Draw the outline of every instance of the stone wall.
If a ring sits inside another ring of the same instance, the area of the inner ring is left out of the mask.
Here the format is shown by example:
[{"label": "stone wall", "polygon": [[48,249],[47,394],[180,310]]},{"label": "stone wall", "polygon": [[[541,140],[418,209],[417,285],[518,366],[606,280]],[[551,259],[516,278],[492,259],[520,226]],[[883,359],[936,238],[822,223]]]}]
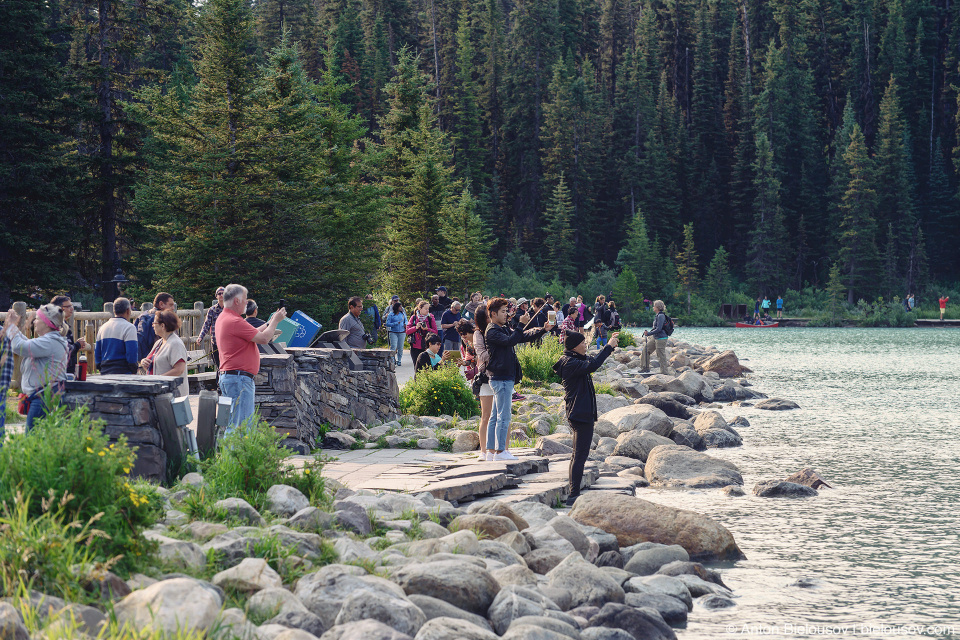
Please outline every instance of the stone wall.
[{"label": "stone wall", "polygon": [[155,400],[158,395],[168,393],[177,395],[178,379],[157,376],[108,375],[89,377],[87,381],[77,381],[67,382],[63,401],[69,407],[87,406],[91,417],[105,421],[104,431],[113,443],[117,442],[121,434],[126,436],[128,446],[137,448],[137,458],[130,475],[160,482],[165,480],[167,469],[167,458],[158,420]]},{"label": "stone wall", "polygon": [[[286,355],[261,356],[261,370],[256,379],[256,402],[264,420],[289,436],[315,448],[321,424],[329,424],[338,429],[345,429],[396,418],[399,413],[398,389],[392,352],[387,349],[356,350],[289,348]],[[350,370],[348,357],[355,353],[364,365],[364,370]]]}]

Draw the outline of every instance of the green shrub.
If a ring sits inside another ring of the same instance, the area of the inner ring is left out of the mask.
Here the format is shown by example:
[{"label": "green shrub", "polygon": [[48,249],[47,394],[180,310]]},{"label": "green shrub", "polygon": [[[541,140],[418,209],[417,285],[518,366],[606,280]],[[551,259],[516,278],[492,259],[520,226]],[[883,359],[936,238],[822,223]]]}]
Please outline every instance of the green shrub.
[{"label": "green shrub", "polygon": [[453,415],[472,416],[480,413],[479,404],[473,395],[458,367],[452,363],[445,363],[435,370],[427,369],[420,371],[406,383],[400,393],[400,408],[403,413],[425,416]]},{"label": "green shrub", "polygon": [[632,332],[625,330],[621,330],[619,333],[619,344],[618,346],[622,348],[637,347],[638,345],[636,337]]},{"label": "green shrub", "polygon": [[257,417],[244,427],[236,429],[224,437],[215,456],[202,463],[203,475],[211,487],[205,492],[212,497],[238,497],[261,509],[266,492],[274,484],[284,484],[296,487],[308,497],[313,505],[324,500],[324,484],[321,476],[322,462],[318,460],[311,461],[301,470],[291,468],[286,461],[290,454],[288,450],[279,445],[285,436]]},{"label": "green shrub", "polygon": [[76,498],[65,507],[66,518],[86,523],[99,515],[96,526],[105,533],[90,541],[94,560],[110,562],[119,557],[116,568],[122,573],[135,569],[141,560],[152,552],[154,545],[142,537],[143,530],[155,523],[162,514],[160,496],[153,486],[145,482],[132,482],[127,478],[136,457],[122,434],[116,444],[111,444],[102,429],[102,422],[91,419],[85,407],[71,412],[61,405],[35,423],[32,433],[9,435],[0,453],[0,502],[13,505],[17,494],[23,495],[29,514],[38,518],[45,512],[44,497],[70,495]]},{"label": "green shrub", "polygon": [[533,381],[546,383],[561,382],[553,370],[553,366],[559,359],[563,352],[563,348],[559,341],[548,335],[540,346],[530,343],[516,347],[516,354],[521,366],[524,378]]}]

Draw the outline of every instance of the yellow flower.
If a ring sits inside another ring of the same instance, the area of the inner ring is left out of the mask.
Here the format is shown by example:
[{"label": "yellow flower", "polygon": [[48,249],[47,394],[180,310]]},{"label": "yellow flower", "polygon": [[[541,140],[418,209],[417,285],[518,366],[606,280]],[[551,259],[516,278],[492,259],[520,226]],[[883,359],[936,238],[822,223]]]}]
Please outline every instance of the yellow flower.
[{"label": "yellow flower", "polygon": [[130,471],[130,467],[126,467],[122,469],[124,473],[129,473]]},{"label": "yellow flower", "polygon": [[310,473],[310,469],[306,468],[305,470],[304,468],[304,474],[309,475]]},{"label": "yellow flower", "polygon": [[89,453],[93,453],[93,450],[89,447],[87,447],[86,450]]},{"label": "yellow flower", "polygon": [[102,457],[106,454],[105,453],[104,451],[100,451],[98,454],[98,456]]}]

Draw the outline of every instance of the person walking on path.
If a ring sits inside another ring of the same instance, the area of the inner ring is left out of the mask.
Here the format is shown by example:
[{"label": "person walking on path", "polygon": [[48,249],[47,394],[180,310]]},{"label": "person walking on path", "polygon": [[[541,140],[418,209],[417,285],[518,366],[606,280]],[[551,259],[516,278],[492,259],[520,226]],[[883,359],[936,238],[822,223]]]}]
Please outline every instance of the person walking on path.
[{"label": "person walking on path", "polygon": [[429,334],[437,334],[437,328],[433,317],[429,312],[429,303],[423,299],[417,306],[414,314],[411,315],[406,327],[406,334],[411,336],[411,345],[410,352],[414,365],[416,365],[418,357],[426,348],[426,340]]},{"label": "person walking on path", "polygon": [[34,339],[27,339],[19,329],[20,316],[12,309],[8,311],[4,328],[5,339],[9,339],[10,351],[8,361],[15,354],[21,357],[21,388],[27,399],[26,430],[28,434],[32,428],[34,421],[46,415],[53,408],[47,403],[63,393],[69,348],[66,338],[59,333],[63,325],[63,311],[56,304],[46,304],[37,311],[27,315],[27,321],[32,323]]},{"label": "person walking on path", "polygon": [[175,301],[171,294],[164,292],[160,292],[155,297],[153,303],[154,309],[140,315],[135,324],[137,333],[138,347],[138,359],[142,360],[151,352],[158,338],[154,331],[154,320],[157,313],[167,309],[175,310]]},{"label": "person walking on path", "polygon": [[94,351],[96,367],[104,375],[127,374],[136,374],[138,370],[138,344],[136,328],[130,323],[131,310],[131,303],[129,299],[120,297],[113,301],[114,316],[103,325],[98,332]]},{"label": "person walking on path", "polygon": [[[666,355],[666,346],[668,337],[664,330],[664,325],[666,321],[665,306],[662,300],[655,300],[653,306],[656,313],[651,329],[643,332],[643,336],[647,338],[641,354],[641,373],[647,373],[650,369],[650,354],[655,348],[660,366],[660,373],[669,374],[673,373]],[[652,344],[649,337],[653,338]]]},{"label": "person walking on path", "polygon": [[783,300],[782,296],[778,296],[776,303],[777,315],[777,319],[782,319],[783,307]]},{"label": "person walking on path", "polygon": [[476,355],[477,372],[473,380],[473,391],[480,404],[481,410],[481,417],[479,425],[480,449],[478,460],[483,461],[491,461],[494,453],[486,449],[488,426],[492,411],[494,393],[487,372],[487,366],[489,362],[489,353],[487,349],[484,335],[489,325],[489,318],[486,306],[478,306],[475,312],[476,330],[473,336],[472,344]]},{"label": "person walking on path", "polygon": [[210,354],[215,367],[219,370],[220,366],[220,355],[218,350],[218,346],[216,332],[216,323],[220,315],[224,309],[224,292],[225,288],[221,286],[216,291],[216,303],[209,309],[203,326],[196,340],[197,346],[201,345],[204,338],[209,331],[211,339],[212,350]]},{"label": "person walking on path", "polygon": [[338,328],[349,332],[345,340],[350,347],[354,349],[364,349],[367,343],[366,338],[367,332],[359,318],[363,310],[363,300],[358,296],[353,296],[348,301],[348,312],[340,319]]},{"label": "person walking on path", "polygon": [[436,370],[442,361],[440,354],[441,340],[439,336],[435,334],[431,334],[426,339],[426,349],[419,354],[415,364],[415,376],[423,369],[428,369]]},{"label": "person walking on path", "polygon": [[940,321],[942,322],[944,318],[945,313],[946,305],[949,300],[949,297],[940,296],[939,300],[940,316]]},{"label": "person walking on path", "polygon": [[186,347],[177,332],[181,324],[176,312],[171,309],[166,309],[154,314],[154,331],[159,339],[155,347],[141,363],[149,375],[155,375],[179,378],[178,391],[178,397],[188,397],[189,389],[186,364],[188,357]]},{"label": "person walking on path", "polygon": [[451,351],[456,351],[460,349],[460,336],[457,330],[457,324],[462,320],[461,307],[460,302],[454,301],[449,309],[444,312],[441,319],[440,327],[443,332],[443,341],[442,348],[444,352]]},{"label": "person walking on path", "polygon": [[508,301],[500,297],[490,301],[488,308],[490,323],[485,333],[486,345],[489,355],[487,370],[494,396],[492,412],[494,423],[487,431],[487,449],[495,452],[493,461],[512,460],[518,459],[506,451],[511,417],[512,398],[514,386],[523,376],[514,348],[517,344],[536,341],[554,326],[548,322],[544,327],[525,331],[511,330],[507,325],[509,317]]},{"label": "person walking on path", "polygon": [[215,329],[220,351],[219,385],[223,396],[232,398],[230,418],[225,434],[230,433],[249,420],[255,411],[255,386],[254,379],[260,368],[260,355],[257,345],[269,343],[273,338],[279,322],[287,317],[285,308],[280,308],[274,313],[269,322],[258,329],[247,323],[241,315],[246,310],[248,290],[239,284],[228,284],[224,289],[222,299],[224,307],[217,319]]},{"label": "person walking on path", "polygon": [[402,304],[398,301],[393,303],[392,308],[385,321],[387,327],[389,343],[391,349],[395,354],[395,361],[397,366],[401,366],[402,362],[403,349],[406,338],[406,333],[407,317]]},{"label": "person walking on path", "polygon": [[572,332],[566,336],[563,354],[553,367],[554,372],[560,377],[564,390],[564,396],[567,419],[573,432],[573,452],[570,459],[569,470],[570,494],[565,503],[570,507],[580,495],[584,466],[589,454],[593,439],[594,425],[598,418],[596,394],[591,374],[597,370],[618,345],[619,333],[613,334],[604,348],[592,358],[586,356],[587,345],[583,334]]},{"label": "person walking on path", "polygon": [[70,323],[75,311],[74,306],[70,297],[65,295],[58,295],[51,300],[51,304],[55,304],[63,310],[63,326],[60,333],[67,339],[69,347],[68,364],[67,362],[68,371],[73,371],[77,364],[79,352],[87,348],[87,344],[83,338],[75,339]]}]

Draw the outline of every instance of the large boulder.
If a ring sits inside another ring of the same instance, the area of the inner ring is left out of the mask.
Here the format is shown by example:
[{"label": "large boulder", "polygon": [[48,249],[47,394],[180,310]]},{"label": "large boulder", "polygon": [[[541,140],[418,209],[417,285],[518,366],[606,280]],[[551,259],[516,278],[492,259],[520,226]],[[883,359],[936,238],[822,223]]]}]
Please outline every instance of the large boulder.
[{"label": "large boulder", "polygon": [[631,634],[635,640],[676,640],[676,635],[655,609],[638,608],[616,603],[606,603],[600,612],[589,621],[591,627],[605,627],[624,630]]},{"label": "large boulder", "polygon": [[263,526],[265,522],[260,513],[251,505],[246,501],[240,498],[233,497],[217,501],[213,506],[214,510],[226,512],[227,515],[235,517],[243,521],[252,526]]},{"label": "large boulder", "polygon": [[738,377],[751,370],[741,365],[734,351],[728,350],[714,356],[702,365],[703,372],[715,372],[722,378],[729,378]]},{"label": "large boulder", "polygon": [[405,566],[396,571],[393,577],[408,595],[419,594],[434,597],[445,601],[461,609],[480,615],[485,614],[501,587],[488,571],[467,562],[444,560]]},{"label": "large boulder", "polygon": [[452,531],[467,530],[472,530],[484,534],[489,538],[497,538],[508,533],[518,531],[516,524],[509,518],[504,516],[492,515],[484,513],[463,514],[456,518],[450,523],[449,527]]},{"label": "large boulder", "polygon": [[486,618],[463,610],[445,601],[428,596],[415,594],[408,597],[412,602],[423,611],[428,621],[437,618],[452,618],[466,621],[490,632],[491,627]]},{"label": "large boulder", "polygon": [[[318,616],[327,628],[333,627],[344,601],[353,593],[359,590],[371,591],[384,599],[405,598],[403,590],[394,583],[379,577],[368,575],[362,568],[345,565],[329,565],[313,573],[306,575],[298,581],[295,594],[310,612]],[[356,568],[362,575],[357,575]]]},{"label": "large boulder", "polygon": [[667,487],[694,488],[718,488],[734,484],[743,485],[743,479],[737,468],[733,463],[706,455],[681,445],[664,445],[654,448],[649,454],[645,463],[645,476],[651,485]]},{"label": "large boulder", "polygon": [[663,445],[673,445],[674,443],[671,439],[661,436],[651,431],[643,430],[638,430],[620,434],[617,439],[617,445],[614,451],[614,456],[624,456],[645,462],[649,454],[655,447]]},{"label": "large boulder", "polygon": [[800,407],[798,404],[792,401],[778,398],[769,398],[756,403],[754,408],[764,410],[777,411],[799,409]]},{"label": "large boulder", "polygon": [[573,607],[584,605],[602,606],[606,602],[624,602],[624,592],[619,583],[612,579],[608,574],[598,567],[585,561],[581,555],[575,553],[568,556],[545,576],[549,587],[565,590],[571,594]]},{"label": "large boulder", "polygon": [[600,419],[612,423],[616,429],[617,433],[614,437],[619,434],[635,430],[646,430],[651,431],[661,436],[668,437],[674,425],[669,417],[663,412],[651,405],[643,404],[632,404],[603,414]]},{"label": "large boulder", "polygon": [[692,416],[685,405],[663,394],[652,392],[636,400],[633,404],[648,404],[654,406],[662,411],[668,416],[674,418],[688,419]]},{"label": "large boulder", "polygon": [[527,616],[544,616],[547,610],[560,610],[557,605],[547,600],[530,588],[521,586],[510,586],[501,590],[487,612],[487,616],[494,631],[499,634],[505,633],[515,619]]},{"label": "large boulder", "polygon": [[738,433],[730,426],[717,411],[705,411],[697,416],[693,423],[694,428],[704,441],[707,447],[718,448],[742,445],[742,440]]},{"label": "large boulder", "polygon": [[151,629],[165,633],[190,632],[205,633],[212,630],[216,622],[222,603],[215,590],[209,585],[191,578],[176,578],[158,582],[144,589],[135,591],[115,605],[114,612],[121,626],[128,624],[136,630]]},{"label": "large boulder", "polygon": [[665,387],[665,391],[680,393],[691,397],[698,401],[713,402],[713,393],[712,386],[699,374],[693,371],[685,371],[679,376],[670,381]]},{"label": "large boulder", "polygon": [[302,492],[295,488],[287,485],[278,484],[270,487],[267,492],[265,504],[267,511],[279,516],[292,516],[298,512],[310,506],[309,500]]},{"label": "large boulder", "polygon": [[696,451],[705,451],[707,447],[706,443],[689,422],[684,422],[680,424],[675,424],[672,432],[669,438],[676,444],[686,446]]},{"label": "large boulder", "polygon": [[577,500],[570,514],[573,519],[582,524],[596,527],[616,536],[620,547],[626,547],[643,542],[653,542],[670,545],[677,544],[684,548],[691,558],[696,561],[739,560],[745,557],[728,530],[708,516],[653,503],[625,495],[597,491],[586,493]]},{"label": "large boulder", "polygon": [[605,394],[597,394],[596,400],[598,415],[600,415],[621,407],[631,404],[629,399],[619,396],[613,396]]},{"label": "large boulder", "polygon": [[349,594],[343,602],[335,621],[335,625],[342,625],[363,620],[372,619],[383,623],[399,632],[414,637],[427,620],[424,612],[406,597],[384,597],[382,593],[359,589]]},{"label": "large boulder", "polygon": [[10,603],[4,602],[0,604],[0,638],[7,640],[30,640],[30,636],[19,611]]},{"label": "large boulder", "polygon": [[823,487],[832,488],[816,471],[810,468],[806,468],[787,477],[785,481],[804,485],[815,489],[819,489]]},{"label": "large boulder", "polygon": [[282,587],[282,580],[279,574],[267,564],[266,560],[259,558],[246,558],[236,566],[217,573],[212,580],[213,584],[225,589],[229,588],[246,593],[256,592],[265,589]]},{"label": "large boulder", "polygon": [[475,503],[468,508],[468,513],[472,514],[476,513],[481,514],[486,514],[505,517],[509,518],[515,525],[517,530],[521,531],[530,527],[529,523],[507,504],[496,500],[485,502]]},{"label": "large boulder", "polygon": [[658,572],[661,567],[675,561],[689,561],[689,555],[685,549],[678,545],[665,545],[653,543],[641,543],[647,546],[634,552],[632,556],[623,568],[627,571],[639,575],[651,575]]},{"label": "large boulder", "polygon": [[499,640],[498,636],[488,629],[484,628],[465,620],[451,617],[440,617],[430,619],[420,630],[415,640]]},{"label": "large boulder", "polygon": [[158,543],[158,558],[170,567],[192,572],[201,571],[206,565],[206,555],[202,547],[192,542],[170,538],[154,531],[145,531],[144,537],[149,540]]},{"label": "large boulder", "polygon": [[[353,621],[343,625],[338,625],[332,628],[321,636],[321,640],[413,640],[413,637],[402,633],[376,620]],[[282,634],[273,640],[310,640],[305,636],[299,635],[287,639]]]},{"label": "large boulder", "polygon": [[478,432],[470,430],[456,430],[446,433],[447,437],[452,437],[454,440],[452,447],[452,453],[465,453],[478,450],[480,445],[479,436]]}]

